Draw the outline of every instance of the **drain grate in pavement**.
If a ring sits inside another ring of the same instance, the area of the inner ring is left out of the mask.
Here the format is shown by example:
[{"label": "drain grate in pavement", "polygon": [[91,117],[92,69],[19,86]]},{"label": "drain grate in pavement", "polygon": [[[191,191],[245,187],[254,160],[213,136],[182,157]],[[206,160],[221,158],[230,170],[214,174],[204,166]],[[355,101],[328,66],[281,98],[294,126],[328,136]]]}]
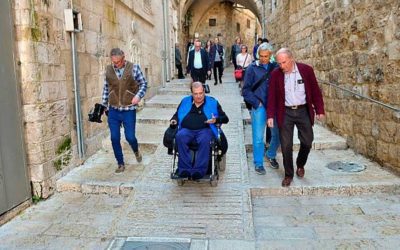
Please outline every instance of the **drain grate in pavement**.
[{"label": "drain grate in pavement", "polygon": [[358,164],[353,162],[349,162],[335,161],[336,162],[332,162],[326,165],[326,167],[332,170],[342,172],[359,172],[364,171],[366,167],[363,165]]},{"label": "drain grate in pavement", "polygon": [[123,245],[121,249],[122,250],[189,250],[190,248],[190,243],[186,242],[158,242],[138,241],[126,241]]}]

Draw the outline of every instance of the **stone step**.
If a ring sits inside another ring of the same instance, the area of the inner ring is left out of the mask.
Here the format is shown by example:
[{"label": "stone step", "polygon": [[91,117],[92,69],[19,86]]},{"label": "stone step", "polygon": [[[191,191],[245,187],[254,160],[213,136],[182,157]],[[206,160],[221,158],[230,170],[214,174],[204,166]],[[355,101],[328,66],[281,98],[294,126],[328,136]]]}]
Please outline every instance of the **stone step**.
[{"label": "stone step", "polygon": [[146,101],[144,110],[145,109],[148,108],[174,108],[176,109],[182,99],[185,95],[157,95],[155,96],[149,100]]},{"label": "stone step", "polygon": [[[154,124],[136,123],[136,137],[138,141],[140,150],[144,150],[146,152],[154,152],[154,148],[156,148],[162,141],[164,133],[168,126]],[[129,144],[125,139],[124,130],[125,129],[121,128],[121,144],[124,154],[132,154],[132,150]],[[113,152],[110,137],[109,136],[102,140],[102,149],[108,152]]]},{"label": "stone step", "polygon": [[190,88],[185,86],[178,86],[174,87],[160,88],[158,92],[159,95],[190,95],[191,93]]},{"label": "stone step", "polygon": [[[280,169],[272,169],[264,157],[264,166],[266,169],[266,175],[259,175],[255,172],[252,154],[248,155],[248,165],[250,186],[252,187],[251,192],[253,197],[257,196],[306,195],[321,195],[325,196],[334,195],[356,195],[374,193],[400,193],[400,178],[394,174],[381,168],[378,164],[362,156],[355,153],[351,150],[330,150],[312,150],[309,155],[305,169],[305,176],[302,178],[295,176],[290,187],[286,188],[281,188],[281,182],[284,176],[284,171],[282,159],[282,155],[278,153],[277,160],[280,165]],[[342,170],[336,171],[327,167],[328,164],[337,161],[357,164],[365,167],[365,171],[355,172],[346,172]],[[294,163],[298,153],[293,153]]]},{"label": "stone step", "polygon": [[[344,150],[348,148],[348,146],[345,139],[337,135],[323,127],[321,125],[315,124],[313,128],[314,132],[314,139],[312,149],[316,150],[333,149],[340,150]],[[252,143],[252,130],[251,125],[244,125],[244,139],[246,151],[249,154],[253,152]],[[293,140],[294,144],[294,150],[299,150],[300,144],[297,134],[297,130],[295,127]]]},{"label": "stone step", "polygon": [[169,82],[167,82],[165,86],[168,88],[173,87],[171,88],[177,87],[181,87],[190,88],[191,80],[191,78],[189,77],[184,79],[179,79]]},{"label": "stone step", "polygon": [[144,109],[137,113],[137,123],[146,124],[150,124],[165,125],[165,129],[169,124],[169,121],[176,111],[176,108],[165,108],[149,107],[145,107]]}]

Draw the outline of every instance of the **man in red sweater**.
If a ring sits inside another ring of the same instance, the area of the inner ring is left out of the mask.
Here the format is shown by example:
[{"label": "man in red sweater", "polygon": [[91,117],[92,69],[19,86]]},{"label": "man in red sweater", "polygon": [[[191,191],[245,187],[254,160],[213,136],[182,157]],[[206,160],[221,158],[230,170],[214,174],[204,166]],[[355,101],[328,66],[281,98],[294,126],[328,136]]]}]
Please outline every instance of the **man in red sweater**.
[{"label": "man in red sweater", "polygon": [[313,140],[313,133],[314,115],[319,120],[324,119],[324,105],[321,91],[319,87],[312,67],[302,63],[296,62],[291,51],[285,47],[276,52],[276,59],[280,68],[273,71],[271,75],[270,84],[268,93],[267,116],[267,123],[269,127],[273,127],[273,119],[277,119],[279,129],[285,176],[282,182],[283,187],[290,186],[294,176],[293,157],[293,140],[294,126],[296,126],[298,131],[298,136],[300,140],[300,149],[296,161],[297,168],[296,173],[298,177],[302,178],[305,172],[304,167],[311,149]]}]

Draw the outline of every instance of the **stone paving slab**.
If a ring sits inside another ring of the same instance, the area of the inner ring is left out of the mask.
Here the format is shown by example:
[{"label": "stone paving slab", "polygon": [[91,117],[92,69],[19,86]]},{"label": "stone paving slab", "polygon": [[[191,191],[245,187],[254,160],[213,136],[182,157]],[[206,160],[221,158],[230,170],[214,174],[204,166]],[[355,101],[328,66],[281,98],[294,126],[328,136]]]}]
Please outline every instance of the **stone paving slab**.
[{"label": "stone paving slab", "polygon": [[396,194],[383,194],[363,195],[355,197],[337,196],[322,197],[314,196],[260,197],[253,198],[254,223],[257,242],[257,249],[298,249],[300,245],[302,249],[397,249],[400,239],[400,195]]},{"label": "stone paving slab", "polygon": [[[315,124],[313,128],[314,134],[314,140],[312,145],[312,149],[316,150],[333,149],[340,150],[344,150],[348,148],[347,142],[344,138],[337,135],[325,128],[320,125]],[[244,125],[244,131],[246,151],[248,153],[253,153],[252,140],[252,130],[251,125]],[[298,131],[295,127],[293,139],[293,149],[297,151],[300,147],[300,142],[297,135]]]},{"label": "stone paving slab", "polygon": [[[261,195],[283,195],[287,194],[306,195],[330,195],[334,194],[349,195],[356,195],[361,193],[382,192],[394,192],[400,189],[400,178],[397,176],[381,168],[378,164],[371,161],[360,155],[355,154],[352,150],[311,150],[305,169],[305,178],[299,178],[295,176],[291,185],[289,188],[281,188],[281,182],[284,176],[282,157],[279,152],[277,160],[281,167],[277,170],[270,168],[265,158],[264,164],[267,172],[264,176],[258,174],[254,171],[254,167],[252,155],[248,155],[249,177],[252,189],[252,194],[256,196]],[[363,165],[367,168],[363,171],[353,173],[333,171],[325,166],[330,162],[339,160],[345,162],[352,162]],[[294,152],[293,156],[295,160],[298,155]]]}]

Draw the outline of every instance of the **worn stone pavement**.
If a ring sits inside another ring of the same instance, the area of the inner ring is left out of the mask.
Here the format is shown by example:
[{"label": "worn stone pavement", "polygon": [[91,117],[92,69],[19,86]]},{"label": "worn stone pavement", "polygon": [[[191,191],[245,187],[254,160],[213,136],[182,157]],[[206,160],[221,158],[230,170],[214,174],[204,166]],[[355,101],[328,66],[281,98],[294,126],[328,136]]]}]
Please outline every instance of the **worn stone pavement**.
[{"label": "worn stone pavement", "polygon": [[[172,81],[153,98],[147,101],[143,110],[138,113],[137,134],[144,156],[143,163],[137,163],[127,144],[123,145],[128,169],[122,174],[114,174],[115,164],[109,139],[103,141],[103,149],[98,152],[57,182],[57,193],[47,200],[32,206],[11,221],[0,227],[0,249],[133,249],[130,244],[136,241],[148,241],[188,243],[192,249],[397,249],[400,242],[400,178],[386,171],[376,164],[348,149],[345,139],[334,134],[319,125],[315,125],[315,140],[306,169],[305,179],[295,178],[292,187],[282,188],[280,184],[283,174],[283,168],[276,170],[268,168],[265,176],[256,175],[252,164],[251,127],[248,111],[243,108],[242,100],[231,69],[226,69],[222,85],[215,86],[209,81],[212,95],[217,97],[231,121],[223,127],[229,142],[229,149],[227,153],[227,169],[221,173],[217,187],[211,187],[209,182],[189,182],[180,187],[169,178],[173,159],[162,145],[162,135],[182,96],[189,94],[188,79]],[[335,161],[355,162],[367,168],[361,172],[340,172],[326,168],[326,164]],[[282,166],[282,158],[279,153],[278,161]]]}]

